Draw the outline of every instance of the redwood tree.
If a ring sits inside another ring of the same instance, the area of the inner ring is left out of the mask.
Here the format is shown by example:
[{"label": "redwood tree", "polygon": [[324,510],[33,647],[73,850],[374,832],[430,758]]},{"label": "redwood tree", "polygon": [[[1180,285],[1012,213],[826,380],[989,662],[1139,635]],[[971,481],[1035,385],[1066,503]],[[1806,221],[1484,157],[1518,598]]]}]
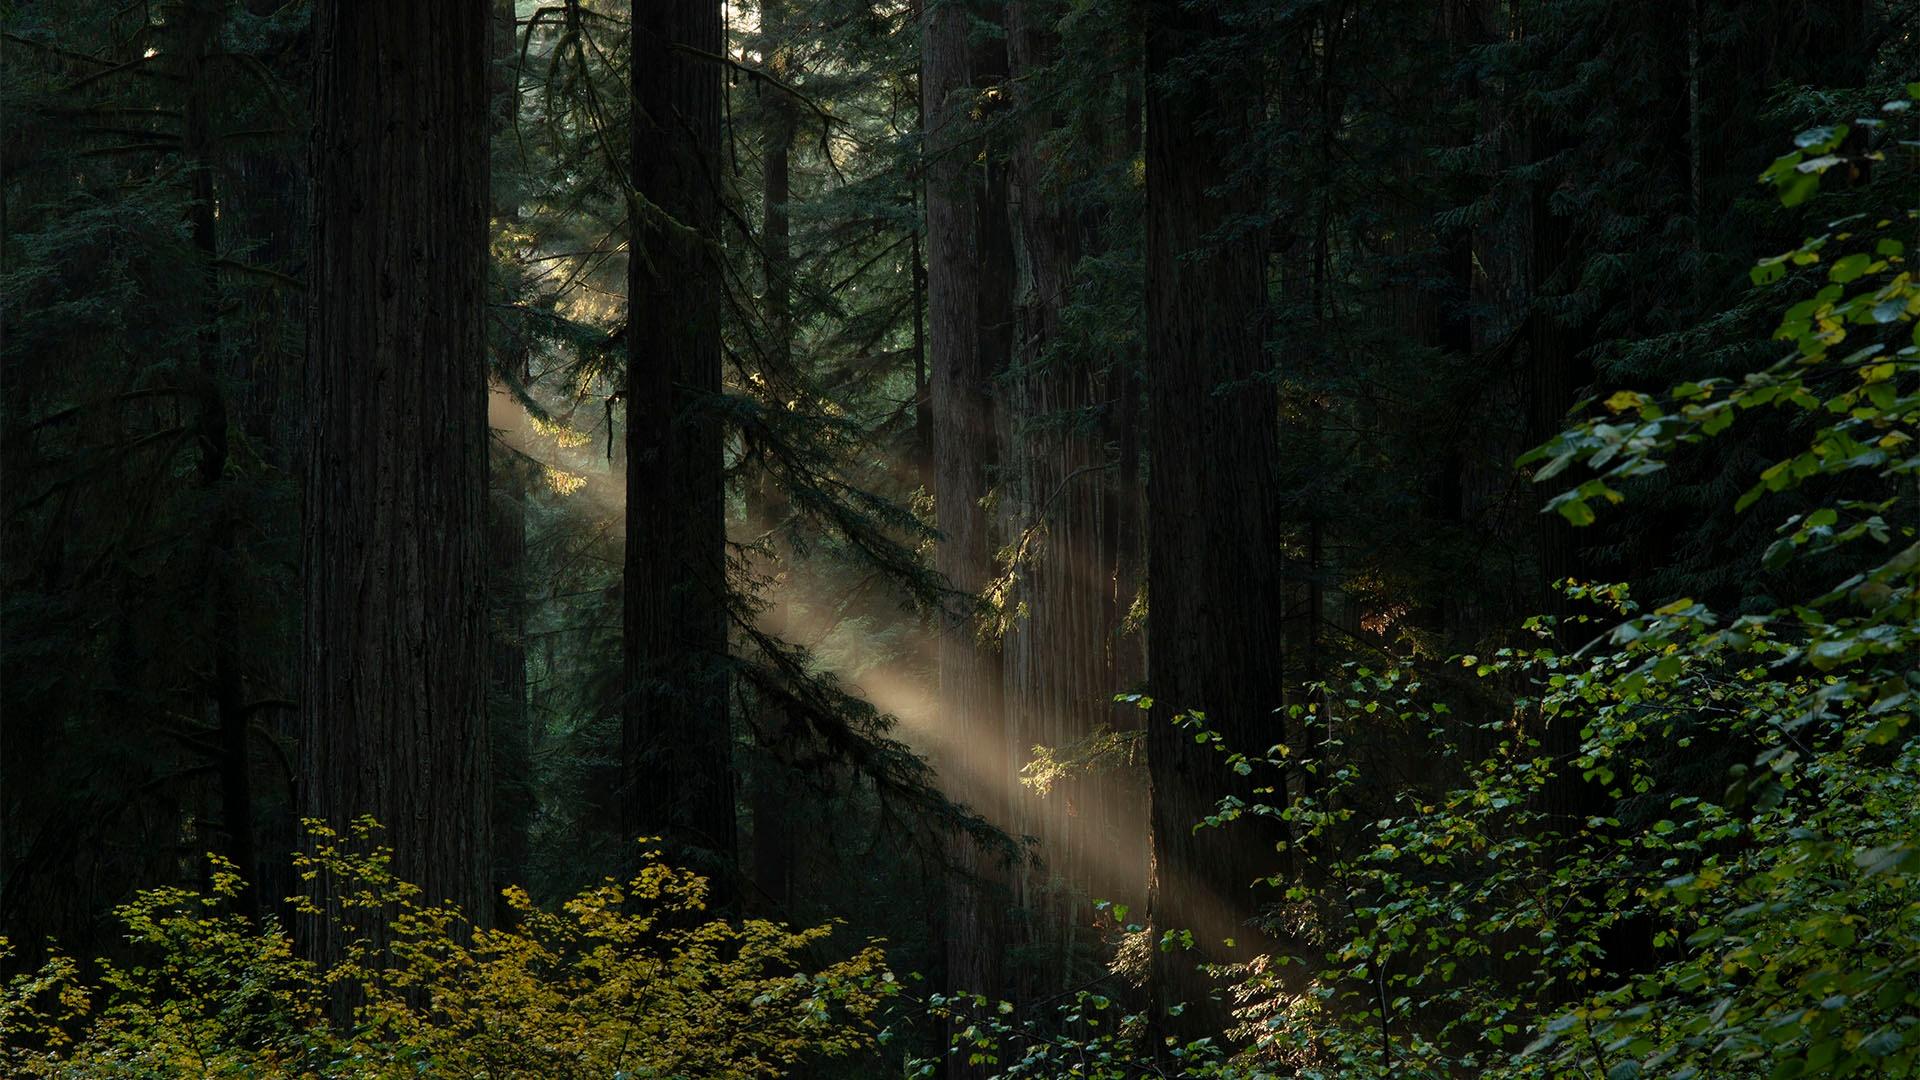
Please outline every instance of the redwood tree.
[{"label": "redwood tree", "polygon": [[628,405],[625,582],[622,822],[628,835],[663,835],[679,854],[705,869],[730,871],[736,853],[736,827],[727,692],[727,603],[723,435],[717,404],[721,379],[718,243],[723,26],[719,0],[635,0],[632,6],[632,130],[627,401]]},{"label": "redwood tree", "polygon": [[[968,120],[980,87],[1005,71],[1004,47],[969,35],[980,13],[960,3],[930,3],[924,11],[921,83],[926,185],[928,373],[936,519],[941,538],[935,550],[935,568],[963,598],[978,599],[993,575],[993,518],[983,504],[996,463],[996,425],[992,383],[1006,356],[1010,305],[1004,176],[990,158],[976,165],[981,146]],[[1001,825],[1013,769],[1005,741],[998,654],[981,642],[973,610],[944,627],[937,648],[941,732],[936,759],[949,794]],[[954,850],[955,873],[947,916],[947,977],[951,986],[982,993],[1000,992],[1005,925],[1004,870],[970,838],[960,836]]]},{"label": "redwood tree", "polygon": [[[450,899],[482,918],[489,875],[485,520],[487,492],[485,351],[489,161],[488,0],[435,0],[368,6],[324,0],[314,10],[313,254],[310,287],[304,502],[303,780],[306,813],[336,823],[370,813],[387,826],[397,873],[422,885],[430,900]],[[323,956],[340,943],[319,942]]]},{"label": "redwood tree", "polygon": [[[1126,102],[1104,87],[1105,78],[1078,75],[1070,58],[1074,48],[1122,45],[1089,32],[1063,39],[1053,0],[1015,0],[1006,7],[1012,140],[1008,153],[1008,218],[1014,234],[1012,340],[1008,371],[1000,380],[1002,567],[1003,683],[1008,750],[1016,767],[1025,766],[1038,745],[1068,756],[1138,710],[1115,711],[1113,698],[1139,676],[1121,671],[1127,645],[1117,632],[1134,588],[1114,596],[1123,537],[1136,530],[1122,495],[1133,481],[1118,398],[1133,393],[1129,376],[1133,360],[1087,338],[1071,307],[1089,303],[1082,258],[1111,256],[1112,234],[1098,223],[1112,209],[1086,175],[1130,159],[1138,145],[1127,137]],[[1144,882],[1144,816],[1110,771],[1066,771],[1043,790],[1015,783],[1011,828],[1037,839],[1038,863],[1017,879],[1016,900],[1026,908],[1030,966],[1019,986],[1024,990],[1057,989],[1078,979],[1073,960],[1089,943],[1090,897],[1137,904]]]},{"label": "redwood tree", "polygon": [[[1250,938],[1251,882],[1275,869],[1271,846],[1251,842],[1243,830],[1194,829],[1222,796],[1237,791],[1222,757],[1171,723],[1175,711],[1201,711],[1231,749],[1257,754],[1284,737],[1273,711],[1283,702],[1280,623],[1283,600],[1276,474],[1277,403],[1263,370],[1264,263],[1259,232],[1242,224],[1260,205],[1236,170],[1235,152],[1248,145],[1260,105],[1259,83],[1227,61],[1233,45],[1219,4],[1192,7],[1178,0],[1155,0],[1147,5],[1147,366],[1152,405],[1149,421],[1149,689],[1160,704],[1148,731],[1154,878],[1149,895],[1155,929],[1192,931],[1200,958],[1221,959],[1225,940]],[[1179,1026],[1218,1031],[1218,1015],[1202,1006],[1209,984],[1197,975],[1192,952],[1157,950],[1154,971],[1162,1004],[1191,1003]]]}]

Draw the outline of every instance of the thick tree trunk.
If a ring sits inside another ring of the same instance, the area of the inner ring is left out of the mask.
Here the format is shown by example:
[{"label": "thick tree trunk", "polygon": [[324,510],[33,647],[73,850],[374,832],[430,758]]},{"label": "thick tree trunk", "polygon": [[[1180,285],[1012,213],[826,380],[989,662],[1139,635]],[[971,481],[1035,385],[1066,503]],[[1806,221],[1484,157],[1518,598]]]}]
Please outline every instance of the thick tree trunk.
[{"label": "thick tree trunk", "polygon": [[722,70],[715,58],[723,49],[719,0],[635,0],[632,6],[633,180],[636,195],[630,212],[628,405],[622,816],[626,833],[664,836],[671,855],[710,873],[723,898],[729,893],[737,849],[731,736],[728,713],[723,433],[715,403],[721,379],[717,263]]},{"label": "thick tree trunk", "polygon": [[[315,7],[314,267],[311,279],[304,502],[303,780],[306,812],[341,827],[358,814],[374,814],[387,828],[398,874],[423,886],[427,901],[451,900],[482,921],[488,916],[487,627],[485,596],[486,435],[485,322],[488,195],[488,5],[486,0],[424,0],[403,4],[356,5],[327,1]],[[341,944],[320,934],[318,956],[335,957]]]},{"label": "thick tree trunk", "polygon": [[[996,432],[992,380],[1003,359],[1006,239],[1003,202],[994,197],[998,168],[973,165],[980,144],[967,126],[977,78],[989,77],[982,57],[970,55],[968,36],[974,13],[958,3],[926,4],[921,73],[925,143],[929,386],[936,523],[942,535],[935,554],[936,569],[966,597],[979,597],[992,576],[994,547],[990,515],[983,505],[995,463]],[[937,649],[940,739],[936,760],[949,794],[1003,825],[1010,772],[1002,714],[999,656],[980,642],[976,618],[971,614],[942,628]],[[955,868],[947,916],[946,971],[948,987],[993,995],[1001,993],[1005,908],[1005,869],[968,839],[959,838],[952,851]]]},{"label": "thick tree trunk", "polygon": [[[1091,355],[1059,350],[1062,316],[1073,295],[1084,230],[1047,143],[1062,122],[1049,103],[1048,72],[1061,47],[1045,0],[1019,0],[1008,7],[1009,84],[1020,121],[1007,175],[1015,256],[1012,366],[1004,400],[1005,533],[1012,555],[1003,654],[1008,739],[1016,766],[1025,764],[1036,745],[1062,749],[1082,743],[1112,724],[1112,696],[1122,689],[1108,651],[1116,626],[1114,576],[1120,532],[1107,518],[1125,509],[1108,497],[1122,471],[1108,457],[1106,430],[1089,422],[1114,390]],[[1020,877],[1017,899],[1027,911],[1031,944],[1047,954],[1023,981],[1028,990],[1056,989],[1072,977],[1070,961],[1090,914],[1085,899],[1094,891],[1107,898],[1143,883],[1125,881],[1123,842],[1109,835],[1110,801],[1120,792],[1101,777],[1068,776],[1044,795],[1020,784],[1013,799],[1014,830],[1038,838],[1041,863]],[[1123,361],[1117,381],[1121,395],[1131,389]]]},{"label": "thick tree trunk", "polygon": [[1148,94],[1146,135],[1149,424],[1149,687],[1158,703],[1148,736],[1154,871],[1150,907],[1156,932],[1191,930],[1196,949],[1155,952],[1155,987],[1161,1006],[1190,1002],[1173,1031],[1219,1031],[1223,1010],[1207,1004],[1208,982],[1196,972],[1195,959],[1220,960],[1237,954],[1223,942],[1247,940],[1254,906],[1250,882],[1276,869],[1272,846],[1246,834],[1248,822],[1227,831],[1194,828],[1224,794],[1251,795],[1218,754],[1170,722],[1177,711],[1200,710],[1230,749],[1259,754],[1286,735],[1273,711],[1282,703],[1280,533],[1276,507],[1277,406],[1270,384],[1262,378],[1263,259],[1257,235],[1221,234],[1228,222],[1257,208],[1257,194],[1238,187],[1233,148],[1247,145],[1260,100],[1256,83],[1215,56],[1196,66],[1195,55],[1220,46],[1227,32],[1217,7],[1191,8],[1177,0],[1155,0],[1147,5]]}]

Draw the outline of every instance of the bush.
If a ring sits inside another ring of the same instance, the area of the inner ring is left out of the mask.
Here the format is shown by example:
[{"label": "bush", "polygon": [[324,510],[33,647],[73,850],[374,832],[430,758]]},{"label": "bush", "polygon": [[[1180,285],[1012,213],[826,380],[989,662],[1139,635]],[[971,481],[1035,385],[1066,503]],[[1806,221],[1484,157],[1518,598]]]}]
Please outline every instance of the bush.
[{"label": "bush", "polygon": [[1577,466],[1590,474],[1547,505],[1579,527],[1682,449],[1718,436],[1758,409],[1783,411],[1805,444],[1764,470],[1731,510],[1741,514],[1789,490],[1798,499],[1754,575],[1798,570],[1806,601],[1737,617],[1685,597],[1644,612],[1621,586],[1573,587],[1574,598],[1618,625],[1573,654],[1554,649],[1552,620],[1533,620],[1538,643],[1463,662],[1477,676],[1520,691],[1512,717],[1464,733],[1410,672],[1354,669],[1304,716],[1334,749],[1358,725],[1394,724],[1453,758],[1453,783],[1350,827],[1351,806],[1368,805],[1357,770],[1336,759],[1318,762],[1320,799],[1286,808],[1299,836],[1328,838],[1309,881],[1279,882],[1321,914],[1327,961],[1310,975],[1276,965],[1239,987],[1252,1057],[1285,1064],[1288,1075],[1696,1077],[1909,1076],[1920,1066],[1920,551],[1920,290],[1906,253],[1916,226],[1913,143],[1892,137],[1920,100],[1920,85],[1855,126],[1886,134],[1875,147],[1849,151],[1847,125],[1806,131],[1763,177],[1788,207],[1807,200],[1827,174],[1878,184],[1849,194],[1856,212],[1753,270],[1756,287],[1796,290],[1773,335],[1784,356],[1741,379],[1705,379],[1658,394],[1618,391],[1591,417],[1527,456],[1542,480]]},{"label": "bush", "polygon": [[[326,919],[347,947],[340,962],[321,967],[297,956],[291,937],[271,921],[258,926],[230,911],[243,886],[230,865],[213,855],[206,889],[150,889],[116,912],[141,960],[129,967],[103,961],[98,981],[85,981],[75,960],[56,954],[35,973],[13,978],[0,993],[0,1063],[7,1075],[61,1077],[470,1077],[509,1078],[698,1076],[740,1078],[783,1075],[800,1062],[858,1054],[875,1043],[874,1014],[898,988],[873,942],[841,960],[812,963],[833,928],[791,929],[762,920],[704,919],[705,879],[662,864],[652,852],[629,882],[609,879],[550,912],[536,908],[518,888],[506,893],[516,924],[499,930],[475,927],[456,909],[423,905],[419,888],[395,877],[374,821],[362,818],[344,835],[310,820],[310,852],[296,858],[306,882],[328,876],[333,903],[325,914],[309,899],[295,901],[303,918]],[[342,1002],[348,1023],[330,1021],[329,1002]]]}]

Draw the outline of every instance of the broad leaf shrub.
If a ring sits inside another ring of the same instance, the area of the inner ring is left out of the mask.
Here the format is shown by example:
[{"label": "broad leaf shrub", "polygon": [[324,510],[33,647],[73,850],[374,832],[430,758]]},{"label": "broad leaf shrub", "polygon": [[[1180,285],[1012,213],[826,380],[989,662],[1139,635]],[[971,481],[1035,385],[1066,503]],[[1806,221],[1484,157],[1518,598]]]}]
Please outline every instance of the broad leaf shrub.
[{"label": "broad leaf shrub", "polygon": [[[1744,1080],[1920,1074],[1920,521],[1920,293],[1909,251],[1920,238],[1916,84],[1878,116],[1855,121],[1874,137],[1849,143],[1845,126],[1810,130],[1762,178],[1788,207],[1807,203],[1833,173],[1870,186],[1846,193],[1856,212],[1753,270],[1754,286],[1791,293],[1778,325],[1779,361],[1738,379],[1703,379],[1655,395],[1625,390],[1523,460],[1545,481],[1575,466],[1591,475],[1547,505],[1579,527],[1678,451],[1730,430],[1755,409],[1785,410],[1805,446],[1764,469],[1730,512],[1751,513],[1794,496],[1757,573],[1794,573],[1811,598],[1758,614],[1727,615],[1687,597],[1644,611],[1625,586],[1568,584],[1574,615],[1529,620],[1524,644],[1462,659],[1465,675],[1352,666],[1291,711],[1298,744],[1249,757],[1226,748],[1197,713],[1175,720],[1222,753],[1222,767],[1269,777],[1262,803],[1228,799],[1200,827],[1220,827],[1251,813],[1287,819],[1299,871],[1276,918],[1276,938],[1305,944],[1219,974],[1240,1021],[1232,1037],[1175,1045],[1155,1037],[1149,1019],[1088,990],[1038,1013],[963,995],[934,1002],[959,1023],[953,1053],[1009,1077],[1561,1077]],[[1384,776],[1344,738],[1361,727],[1431,749],[1425,777]],[[1473,728],[1448,701],[1511,700],[1512,714]],[[1276,798],[1289,773],[1310,798]],[[1158,947],[1180,948],[1178,932],[1160,931]],[[1554,644],[1602,633],[1573,652]]]},{"label": "broad leaf shrub", "polygon": [[[1795,291],[1774,335],[1784,355],[1764,371],[1679,385],[1663,395],[1615,392],[1602,409],[1526,457],[1543,480],[1577,464],[1594,475],[1548,503],[1576,526],[1623,497],[1621,482],[1662,469],[1668,456],[1730,429],[1754,409],[1787,410],[1805,448],[1767,467],[1731,510],[1744,514],[1780,491],[1799,498],[1756,573],[1800,567],[1813,598],[1760,614],[1729,616],[1686,597],[1644,612],[1622,586],[1570,586],[1574,599],[1621,619],[1606,635],[1570,655],[1551,646],[1580,628],[1532,620],[1539,644],[1463,660],[1474,677],[1519,690],[1513,715],[1469,740],[1450,727],[1445,704],[1408,672],[1353,669],[1301,717],[1327,734],[1321,799],[1288,809],[1311,857],[1314,838],[1336,824],[1364,840],[1320,858],[1315,881],[1291,885],[1301,901],[1320,893],[1330,960],[1309,977],[1277,963],[1241,985],[1246,1036],[1287,1075],[1694,1077],[1907,1076],[1920,1060],[1920,743],[1913,725],[1920,684],[1920,290],[1907,255],[1920,227],[1913,142],[1886,135],[1849,158],[1840,128],[1811,130],[1763,177],[1789,206],[1805,201],[1828,172],[1877,177],[1880,209],[1852,215],[1754,270],[1755,286]],[[1338,731],[1360,721],[1428,732],[1461,781],[1437,797],[1407,796],[1398,810],[1356,830],[1346,825],[1362,778],[1337,758]],[[1920,84],[1863,125],[1909,127]],[[1723,774],[1688,768],[1720,754],[1737,759]]]},{"label": "broad leaf shrub", "polygon": [[[363,818],[342,835],[315,821],[298,868],[309,883],[328,874],[339,902],[327,913],[301,900],[305,917],[326,918],[349,944],[342,962],[323,969],[297,957],[289,936],[271,923],[258,927],[229,910],[242,883],[216,856],[206,890],[151,889],[117,911],[142,960],[131,967],[105,963],[98,982],[83,982],[73,959],[56,955],[34,974],[15,977],[0,993],[0,1072],[22,1077],[346,1077],[627,1078],[689,1076],[732,1078],[782,1076],[804,1062],[849,1058],[875,1045],[875,1014],[898,990],[878,945],[868,944],[842,959],[821,963],[831,926],[794,930],[762,920],[731,922],[704,917],[706,882],[650,855],[630,881],[609,880],[546,912],[516,888],[506,895],[517,919],[509,929],[474,928],[459,911],[423,903],[419,888],[396,877],[376,824]],[[351,1000],[351,1023],[329,1023],[327,1001]]]}]

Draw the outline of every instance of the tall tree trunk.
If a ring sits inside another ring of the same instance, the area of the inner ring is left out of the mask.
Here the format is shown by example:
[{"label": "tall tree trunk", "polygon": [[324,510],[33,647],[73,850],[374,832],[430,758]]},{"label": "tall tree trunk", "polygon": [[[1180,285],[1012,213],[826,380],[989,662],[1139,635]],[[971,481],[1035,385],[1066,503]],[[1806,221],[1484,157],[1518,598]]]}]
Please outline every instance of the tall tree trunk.
[{"label": "tall tree trunk", "polygon": [[912,448],[914,477],[920,486],[931,492],[933,484],[932,464],[933,428],[931,387],[927,364],[926,316],[927,312],[927,272],[923,254],[920,230],[916,229],[910,239],[910,252],[913,298],[912,336],[911,340],[914,359],[915,388],[914,431]]},{"label": "tall tree trunk", "polygon": [[242,913],[259,915],[249,717],[243,700],[237,641],[239,612],[234,581],[236,524],[225,478],[229,454],[228,412],[220,321],[219,234],[215,184],[216,169],[208,63],[218,39],[220,10],[204,3],[186,5],[181,72],[188,86],[183,112],[184,147],[191,163],[189,223],[202,281],[197,367],[192,379],[197,399],[198,483],[209,503],[204,573],[210,592],[206,618],[211,653],[209,694],[217,738],[216,772],[219,780],[224,853],[248,884],[238,901]]},{"label": "tall tree trunk", "polygon": [[[1552,312],[1552,302],[1571,291],[1578,281],[1583,256],[1568,217],[1553,210],[1550,185],[1560,182],[1556,173],[1548,172],[1529,191],[1530,291],[1531,309],[1528,326],[1527,446],[1538,445],[1562,429],[1578,392],[1592,377],[1589,362],[1584,358],[1583,328]],[[1568,613],[1565,598],[1551,587],[1577,570],[1577,541],[1571,525],[1557,513],[1537,516],[1538,600],[1557,616]],[[1532,136],[1543,158],[1565,145],[1562,138],[1538,129]],[[1536,493],[1543,500],[1550,492]]]},{"label": "tall tree trunk", "polygon": [[[1115,449],[1116,459],[1102,517],[1107,532],[1108,600],[1103,626],[1108,666],[1107,684],[1115,694],[1143,689],[1147,670],[1147,634],[1133,617],[1146,585],[1145,471],[1142,466],[1145,421],[1142,382],[1143,342],[1136,336],[1113,356],[1108,377],[1105,436]],[[1111,861],[1094,876],[1093,897],[1123,903],[1129,910],[1144,912],[1150,873],[1150,842],[1144,774],[1144,754],[1136,740],[1128,743],[1128,760],[1096,778],[1105,825],[1104,845]],[[1143,42],[1136,38],[1119,42],[1118,57],[1136,72],[1122,97],[1117,137],[1108,145],[1115,163],[1129,170],[1144,149],[1142,79],[1139,69]],[[1108,720],[1115,733],[1131,739],[1141,735],[1145,714],[1132,703],[1111,702]]]},{"label": "tall tree trunk", "polygon": [[[1106,497],[1118,471],[1107,458],[1106,431],[1089,422],[1109,391],[1092,356],[1059,349],[1062,315],[1072,296],[1084,237],[1049,142],[1063,121],[1049,103],[1048,66],[1058,60],[1061,46],[1047,0],[1018,0],[1008,6],[1009,81],[1019,122],[1008,172],[1009,217],[1015,232],[1013,350],[1002,421],[1006,482],[999,503],[1006,511],[1012,589],[1005,599],[1004,688],[1010,749],[1016,766],[1026,762],[1035,746],[1062,748],[1085,742],[1110,723],[1113,695],[1121,689],[1109,659],[1116,534],[1105,518],[1120,508]],[[1123,873],[1106,873],[1099,860],[1120,854],[1107,840],[1108,800],[1120,793],[1096,778],[1074,775],[1042,795],[1022,784],[1015,787],[1013,827],[1039,839],[1041,864],[1021,877],[1017,898],[1027,910],[1032,944],[1047,951],[1042,967],[1026,979],[1027,989],[1057,988],[1073,976],[1068,965],[1088,913],[1087,892],[1127,887]]]},{"label": "tall tree trunk", "polygon": [[[488,579],[490,619],[490,713],[492,749],[493,894],[497,921],[504,925],[511,914],[501,892],[507,885],[526,885],[534,801],[532,770],[533,737],[528,702],[526,638],[528,585],[527,577],[526,506],[531,468],[514,438],[490,440],[493,478],[488,517]],[[492,0],[492,133],[497,145],[508,128],[517,104],[517,29],[513,0]],[[520,327],[495,321],[495,369],[524,385],[527,378],[527,350]],[[488,194],[494,221],[511,225],[519,220],[517,202],[497,183]],[[512,433],[521,427],[519,407],[506,409],[504,422]]]},{"label": "tall tree trunk", "polygon": [[1147,277],[1149,418],[1149,687],[1158,703],[1148,734],[1154,869],[1150,906],[1156,932],[1191,930],[1196,949],[1155,952],[1155,988],[1162,1007],[1184,1001],[1190,1006],[1170,1027],[1180,1031],[1219,1031],[1224,1019],[1194,961],[1235,955],[1223,942],[1247,940],[1254,906],[1249,883],[1274,870],[1272,847],[1241,832],[1194,828],[1224,794],[1252,795],[1216,753],[1170,722],[1175,711],[1200,710],[1230,749],[1259,754],[1286,735],[1273,711],[1282,703],[1280,543],[1275,472],[1277,406],[1269,383],[1262,379],[1263,258],[1256,235],[1221,235],[1222,227],[1259,206],[1235,175],[1234,147],[1247,146],[1260,101],[1257,83],[1215,54],[1229,34],[1217,5],[1192,8],[1178,0],[1152,0],[1147,6]]},{"label": "tall tree trunk", "polygon": [[[994,349],[1003,330],[990,323],[1005,287],[1004,207],[993,195],[997,169],[973,166],[980,145],[967,122],[984,62],[967,47],[973,12],[958,2],[925,5],[921,78],[926,187],[928,358],[936,524],[942,535],[935,552],[935,567],[959,593],[978,598],[992,577],[994,548],[990,515],[983,506],[995,464],[996,431],[992,381],[1003,356]],[[971,612],[942,629],[937,646],[941,743],[937,761],[950,794],[998,823],[1005,823],[1006,784],[1010,780],[1002,713],[999,656],[980,641],[976,615]],[[1005,932],[1004,866],[963,836],[955,843],[946,937],[947,985],[996,996],[1002,989],[1001,947]]]},{"label": "tall tree trunk", "polygon": [[[760,770],[751,789],[752,846],[750,854],[753,880],[768,910],[777,918],[793,920],[796,831],[793,820],[793,785],[789,783],[791,743],[795,730],[784,706],[766,693],[757,693],[757,716],[753,727],[761,743]],[[758,629],[776,640],[783,640],[789,632],[786,601],[779,593],[776,572],[778,556],[777,547],[761,569],[774,591],[757,620]],[[747,516],[749,529],[763,534],[772,529],[787,510],[785,500],[778,498],[771,483],[763,482],[751,497]],[[772,546],[777,542],[769,536],[766,542]]]},{"label": "tall tree trunk", "polygon": [[[220,145],[222,196],[217,223],[226,235],[246,238],[245,248],[229,255],[282,276],[227,313],[223,391],[228,397],[230,430],[246,439],[244,460],[261,460],[281,475],[300,475],[307,295],[291,284],[307,277],[311,235],[308,145],[305,135],[271,140],[242,139]],[[297,640],[283,640],[276,612],[283,610],[283,593],[249,568],[260,555],[251,552],[253,537],[279,535],[284,523],[248,510],[261,486],[275,484],[272,474],[246,468],[231,478],[230,513],[237,557],[226,577],[239,672],[229,682],[249,700],[243,719],[227,726],[226,745],[236,748],[243,737],[250,743],[253,766],[246,801],[253,806],[252,880],[261,903],[287,912],[286,899],[301,888],[289,855],[299,844],[297,777],[286,774],[282,748],[299,746],[302,720],[297,707],[257,704],[264,697],[292,698],[298,682]],[[310,64],[312,33],[309,25],[263,62],[277,86],[302,87]],[[277,0],[246,0],[244,7],[257,17],[281,7]]]},{"label": "tall tree trunk", "polygon": [[[369,813],[386,825],[398,875],[421,884],[430,901],[451,900],[482,921],[488,917],[487,626],[485,599],[486,427],[485,351],[488,194],[488,0],[425,0],[402,4],[359,5],[323,0],[315,10],[314,246],[310,298],[304,505],[303,775],[306,812],[337,825]],[[321,958],[336,957],[342,944],[321,932],[315,944]]]},{"label": "tall tree trunk", "polygon": [[[1469,346],[1476,359],[1478,384],[1472,417],[1480,418],[1461,439],[1459,520],[1482,540],[1482,588],[1459,596],[1448,612],[1447,630],[1454,642],[1469,642],[1490,631],[1511,625],[1536,607],[1536,595],[1524,566],[1538,509],[1527,499],[1514,497],[1513,463],[1527,448],[1531,426],[1503,421],[1527,411],[1526,375],[1514,361],[1526,345],[1531,266],[1531,202],[1509,177],[1524,164],[1529,151],[1526,125],[1519,122],[1508,99],[1512,91],[1490,73],[1482,73],[1476,88],[1476,138],[1487,147],[1482,183],[1491,194],[1491,214],[1474,226],[1469,254]],[[1519,34],[1515,13],[1499,0],[1472,0],[1464,17],[1468,48]]]},{"label": "tall tree trunk", "polygon": [[499,892],[508,885],[525,885],[530,847],[530,827],[534,807],[532,771],[532,733],[527,700],[526,647],[526,529],[527,465],[509,451],[500,465],[489,508],[487,585],[490,591],[491,635],[489,656],[493,851],[491,856],[493,897],[500,923],[504,924],[507,911]]},{"label": "tall tree trunk", "polygon": [[728,709],[723,433],[715,403],[721,379],[717,264],[722,74],[717,58],[723,50],[720,0],[635,0],[632,6],[633,198],[630,209],[628,404],[622,818],[627,835],[661,835],[674,855],[711,873],[717,890],[727,895],[736,857],[734,783]]},{"label": "tall tree trunk", "polygon": [[[757,85],[764,117],[762,235],[765,327],[764,364],[773,380],[791,379],[793,353],[790,162],[797,122],[793,100],[784,90],[764,82]],[[766,764],[753,791],[753,874],[758,887],[778,917],[792,918],[793,849],[796,836],[791,824],[791,797],[781,752],[790,737],[790,725],[783,706],[762,693],[756,727],[767,746],[761,760]],[[775,590],[759,619],[760,629],[779,640],[788,632],[785,601],[778,591],[777,570],[780,552],[777,528],[789,509],[769,476],[757,476],[746,522],[752,535],[765,537],[768,555],[762,576]],[[762,52],[771,75],[790,85],[794,77],[787,4],[779,0],[763,0],[761,15]]]}]

